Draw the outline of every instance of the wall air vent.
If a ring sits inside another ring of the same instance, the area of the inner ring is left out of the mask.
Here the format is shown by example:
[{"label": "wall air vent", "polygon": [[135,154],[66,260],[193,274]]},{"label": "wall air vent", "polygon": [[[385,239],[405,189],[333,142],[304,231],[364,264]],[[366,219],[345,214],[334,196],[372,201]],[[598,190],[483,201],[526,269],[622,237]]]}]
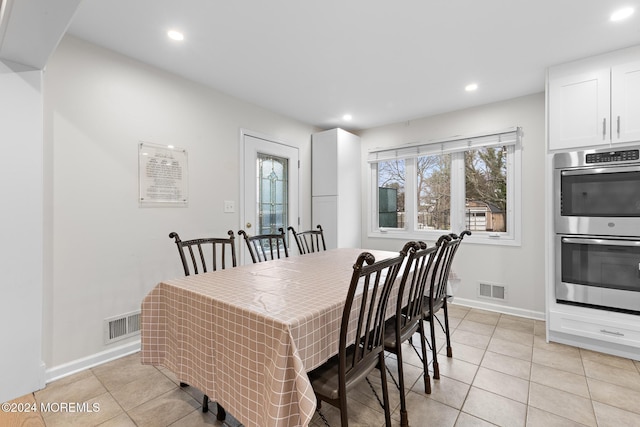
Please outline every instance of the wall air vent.
[{"label": "wall air vent", "polygon": [[505,301],[507,298],[507,291],[506,286],[502,285],[498,285],[489,283],[484,283],[480,282],[478,288],[478,297]]},{"label": "wall air vent", "polygon": [[140,333],[140,310],[106,319],[104,319],[104,343],[108,344],[136,335]]}]

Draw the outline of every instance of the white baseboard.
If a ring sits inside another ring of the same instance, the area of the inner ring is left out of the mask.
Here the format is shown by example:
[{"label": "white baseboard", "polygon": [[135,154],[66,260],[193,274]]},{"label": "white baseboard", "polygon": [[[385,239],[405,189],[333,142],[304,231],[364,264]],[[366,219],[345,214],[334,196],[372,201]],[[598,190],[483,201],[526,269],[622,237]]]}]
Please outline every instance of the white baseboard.
[{"label": "white baseboard", "polygon": [[140,351],[141,347],[141,343],[139,339],[136,341],[130,342],[114,348],[101,352],[57,366],[47,369],[45,373],[45,381],[48,383],[62,378],[85,370],[114,360],[136,352]]},{"label": "white baseboard", "polygon": [[463,306],[485,310],[522,317],[527,318],[544,321],[546,318],[544,312],[540,312],[516,308],[492,303],[456,297],[455,296],[451,304],[455,304]]}]

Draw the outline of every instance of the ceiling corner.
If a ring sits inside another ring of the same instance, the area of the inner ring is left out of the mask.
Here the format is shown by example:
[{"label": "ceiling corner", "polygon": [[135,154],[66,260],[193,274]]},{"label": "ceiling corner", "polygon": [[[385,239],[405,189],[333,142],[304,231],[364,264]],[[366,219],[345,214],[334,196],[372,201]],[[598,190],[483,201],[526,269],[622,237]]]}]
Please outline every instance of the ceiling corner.
[{"label": "ceiling corner", "polygon": [[32,0],[28,1],[0,0],[0,59],[10,61],[37,69],[43,69],[65,33],[72,19],[81,0]]}]

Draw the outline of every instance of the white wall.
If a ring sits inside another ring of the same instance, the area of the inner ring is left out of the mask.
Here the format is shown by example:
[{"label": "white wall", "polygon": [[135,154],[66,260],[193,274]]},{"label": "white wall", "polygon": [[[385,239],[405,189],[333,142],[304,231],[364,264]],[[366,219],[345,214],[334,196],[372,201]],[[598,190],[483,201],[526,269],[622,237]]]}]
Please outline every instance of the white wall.
[{"label": "white wall", "polygon": [[3,243],[0,249],[0,319],[1,330],[0,347],[0,402],[4,402],[42,387],[44,379],[41,356],[43,249],[43,175],[41,71],[28,70],[21,66],[0,61],[0,138],[3,150],[2,163],[0,170],[0,189],[2,196],[0,215]]},{"label": "white wall", "polygon": [[[461,280],[456,295],[459,302],[485,308],[544,319],[545,304],[544,249],[544,221],[545,113],[544,94],[540,93],[507,101],[416,120],[371,129],[360,133],[364,159],[371,149],[415,142],[450,138],[456,135],[470,135],[501,130],[519,125],[523,129],[522,174],[522,244],[518,247],[488,245],[465,243],[458,252],[453,268]],[[365,193],[363,197],[363,247],[393,250],[399,250],[404,242],[396,239],[385,239],[368,236],[367,215],[369,203]],[[477,297],[477,289],[479,281],[508,286],[508,300],[504,303]],[[364,164],[362,180],[366,183],[369,166]]]},{"label": "white wall", "polygon": [[[316,129],[74,38],[65,37],[47,66],[44,78],[46,163],[47,201],[51,223],[45,234],[49,242],[45,255],[44,359],[47,365],[49,379],[116,353],[117,344],[103,346],[102,330],[104,318],[139,309],[142,299],[159,281],[182,274],[175,246],[167,234],[176,230],[184,239],[206,235],[225,236],[228,229],[239,230],[239,213],[223,213],[223,200],[234,200],[239,207],[239,137],[241,128],[257,132],[299,147],[301,163],[300,189],[310,189],[310,136]],[[138,204],[138,145],[140,141],[175,145],[188,151],[189,206],[185,208],[140,208]],[[310,191],[300,191],[300,209],[303,228],[310,226]]]}]

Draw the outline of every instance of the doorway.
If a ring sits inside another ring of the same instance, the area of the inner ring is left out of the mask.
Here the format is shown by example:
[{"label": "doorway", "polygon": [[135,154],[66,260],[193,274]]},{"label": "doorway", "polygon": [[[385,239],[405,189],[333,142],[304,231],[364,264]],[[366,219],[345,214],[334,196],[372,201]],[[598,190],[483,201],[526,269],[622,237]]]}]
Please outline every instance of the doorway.
[{"label": "doorway", "polygon": [[[298,148],[270,138],[246,131],[242,131],[241,136],[242,144],[241,165],[241,198],[242,202],[240,223],[242,228],[250,235],[267,234],[277,234],[279,228],[283,228],[286,234],[288,225],[297,226],[299,222],[298,211],[298,174],[299,168],[298,155]],[[242,264],[248,263],[250,259],[243,241],[241,245],[240,258]]]}]

